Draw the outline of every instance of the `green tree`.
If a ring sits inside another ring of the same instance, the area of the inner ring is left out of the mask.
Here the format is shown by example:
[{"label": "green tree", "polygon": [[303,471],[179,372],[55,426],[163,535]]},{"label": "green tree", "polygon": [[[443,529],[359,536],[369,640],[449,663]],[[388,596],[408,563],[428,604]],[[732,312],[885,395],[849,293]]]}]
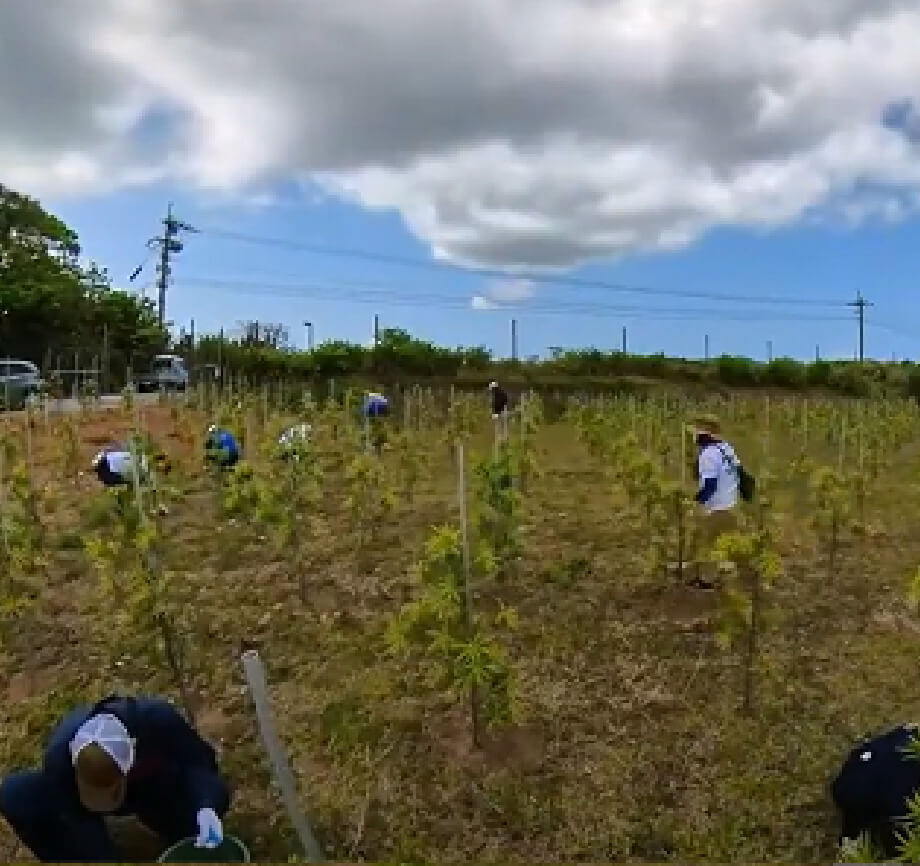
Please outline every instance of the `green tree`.
[{"label": "green tree", "polygon": [[152,304],[131,294],[113,289],[106,272],[94,264],[84,267],[79,260],[81,250],[76,233],[58,218],[45,211],[37,201],[0,184],[0,341],[5,355],[27,359],[45,367],[56,356],[78,352],[85,358],[102,357],[107,339],[109,366],[117,383],[127,364],[142,363],[166,344],[167,336],[158,325]]}]

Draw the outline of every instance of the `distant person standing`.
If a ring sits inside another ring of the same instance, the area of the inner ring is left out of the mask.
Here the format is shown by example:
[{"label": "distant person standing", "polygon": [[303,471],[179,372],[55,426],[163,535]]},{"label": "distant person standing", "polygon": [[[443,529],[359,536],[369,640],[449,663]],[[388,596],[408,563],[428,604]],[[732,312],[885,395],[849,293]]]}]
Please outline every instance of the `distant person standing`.
[{"label": "distant person standing", "polygon": [[383,449],[387,441],[387,434],[385,420],[390,414],[390,403],[388,398],[379,392],[370,391],[366,394],[362,408],[363,414],[366,420],[365,442],[367,450],[372,450],[379,454]]},{"label": "distant person standing", "polygon": [[[737,507],[743,486],[749,494],[748,484],[753,485],[753,479],[745,471],[732,445],[722,438],[719,421],[713,416],[707,416],[698,420],[692,427],[698,451],[697,462],[699,486],[695,499],[703,511],[696,538],[696,577],[692,584],[709,590],[715,586],[715,569],[712,560],[712,549],[720,535],[737,530],[738,524]],[[746,481],[742,486],[742,476]]]},{"label": "distant person standing", "polygon": [[488,387],[490,393],[492,417],[495,424],[496,441],[504,441],[508,436],[508,423],[509,401],[507,392],[500,386],[498,382],[493,380]]}]

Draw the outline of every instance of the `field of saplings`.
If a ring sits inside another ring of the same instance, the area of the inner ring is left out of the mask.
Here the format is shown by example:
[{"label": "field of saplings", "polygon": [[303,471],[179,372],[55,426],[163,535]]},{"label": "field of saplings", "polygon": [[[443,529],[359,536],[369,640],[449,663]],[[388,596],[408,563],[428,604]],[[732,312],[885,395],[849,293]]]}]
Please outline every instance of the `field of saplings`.
[{"label": "field of saplings", "polygon": [[[299,800],[329,860],[448,863],[673,860],[828,862],[834,855],[836,826],[827,783],[862,734],[920,717],[920,413],[914,403],[749,395],[702,404],[679,394],[544,402],[525,394],[515,403],[504,442],[497,438],[486,395],[408,390],[395,400],[392,417],[369,425],[360,416],[360,394],[315,406],[305,394],[268,388],[244,393],[191,392],[183,401],[57,414],[44,407],[0,418],[0,719],[0,769],[35,766],[50,728],[69,707],[115,691],[166,695],[182,707],[215,745],[235,796],[225,827],[250,845],[254,859],[279,861],[303,856],[266,757],[239,657],[255,648],[264,662],[277,728],[296,780]],[[757,498],[743,505],[743,531],[720,539],[721,582],[715,591],[693,587],[691,554],[696,527],[694,446],[685,428],[700,412],[714,413],[757,483]],[[136,449],[166,451],[170,469],[116,491],[104,488],[90,469],[93,455],[108,444],[130,441]],[[204,439],[211,423],[235,432],[245,457],[229,472],[205,465]],[[283,458],[278,434],[305,421],[311,436]],[[2,824],[0,859],[26,856]],[[132,851],[146,844],[138,830],[119,829]]]}]

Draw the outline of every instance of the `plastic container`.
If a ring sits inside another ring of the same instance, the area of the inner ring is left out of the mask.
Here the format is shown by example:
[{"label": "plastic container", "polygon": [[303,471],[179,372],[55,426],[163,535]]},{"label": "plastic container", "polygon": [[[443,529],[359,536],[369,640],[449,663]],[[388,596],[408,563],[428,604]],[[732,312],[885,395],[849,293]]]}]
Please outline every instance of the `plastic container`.
[{"label": "plastic container", "polygon": [[156,862],[165,863],[171,862],[182,863],[204,863],[213,862],[218,863],[251,862],[250,852],[244,843],[235,837],[227,835],[221,844],[215,848],[196,848],[194,838],[188,838],[176,843],[161,854]]}]

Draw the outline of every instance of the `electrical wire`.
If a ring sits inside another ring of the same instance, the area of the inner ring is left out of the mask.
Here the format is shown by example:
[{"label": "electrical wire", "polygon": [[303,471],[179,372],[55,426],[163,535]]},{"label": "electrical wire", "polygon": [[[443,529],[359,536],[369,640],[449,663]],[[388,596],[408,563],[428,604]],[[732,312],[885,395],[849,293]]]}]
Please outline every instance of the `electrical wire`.
[{"label": "electrical wire", "polygon": [[320,299],[359,304],[422,307],[457,310],[474,309],[478,312],[502,312],[517,315],[588,315],[595,317],[669,321],[690,320],[714,320],[744,322],[774,321],[805,322],[852,322],[852,316],[805,315],[770,311],[733,311],[724,309],[657,307],[606,304],[602,302],[587,302],[533,299],[513,304],[487,300],[489,307],[474,308],[470,299],[434,292],[407,292],[380,284],[282,283],[199,277],[183,277],[177,282],[196,287],[242,294],[302,299]]},{"label": "electrical wire", "polygon": [[410,268],[441,271],[450,270],[492,279],[521,279],[541,284],[600,289],[605,291],[740,303],[754,303],[837,308],[847,306],[849,302],[772,295],[762,296],[657,288],[567,276],[483,267],[464,267],[450,263],[425,260],[356,248],[343,247],[255,235],[199,225],[197,229],[200,235],[237,242],[308,252],[315,254],[364,260]]},{"label": "electrical wire", "polygon": [[865,322],[866,326],[886,331],[897,336],[917,341],[920,336],[916,331],[912,332],[898,326],[882,322],[872,319],[866,318]]}]

